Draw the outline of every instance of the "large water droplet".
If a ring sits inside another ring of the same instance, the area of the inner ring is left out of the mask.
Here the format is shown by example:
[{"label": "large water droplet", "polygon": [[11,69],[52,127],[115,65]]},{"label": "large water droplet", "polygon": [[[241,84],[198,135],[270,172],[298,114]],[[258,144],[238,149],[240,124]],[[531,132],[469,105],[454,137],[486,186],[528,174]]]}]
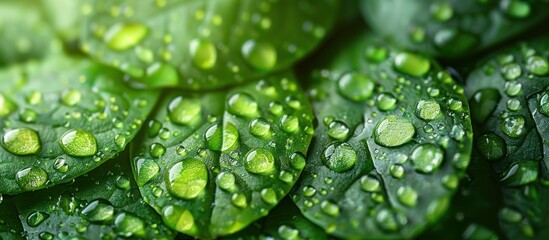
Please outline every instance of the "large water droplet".
[{"label": "large water droplet", "polygon": [[116,232],[119,236],[128,238],[129,237],[145,237],[146,233],[145,227],[145,223],[139,218],[130,214],[125,213],[121,213],[116,216],[114,223]]},{"label": "large water droplet", "polygon": [[322,201],[320,206],[322,211],[326,214],[331,216],[335,216],[339,215],[340,210],[337,204],[331,202],[326,200]]},{"label": "large water droplet", "polygon": [[350,100],[355,101],[362,101],[367,99],[371,97],[374,90],[375,85],[373,81],[365,75],[357,73],[347,73],[342,76],[338,81],[338,90],[341,95]]},{"label": "large water droplet", "polygon": [[17,105],[11,100],[7,97],[0,93],[0,117],[5,117],[9,115],[17,109]]},{"label": "large water droplet", "polygon": [[393,95],[393,94],[385,92],[378,95],[376,99],[376,103],[379,110],[383,111],[387,111],[392,110],[397,107],[397,100]]},{"label": "large water droplet", "polygon": [[159,166],[154,160],[142,158],[138,158],[136,166],[137,166],[137,174],[136,179],[138,186],[143,186],[148,182],[157,176],[160,170]]},{"label": "large water droplet", "polygon": [[166,149],[162,144],[158,143],[153,143],[150,147],[149,149],[149,153],[152,157],[157,158],[163,157],[166,152]]},{"label": "large water droplet", "polygon": [[527,59],[526,68],[531,73],[539,76],[543,76],[549,73],[549,63],[546,58],[538,56],[532,56]]},{"label": "large water droplet", "polygon": [[511,164],[504,172],[500,181],[504,184],[508,186],[519,186],[527,184],[532,182],[536,180],[538,176],[539,168],[539,164],[535,161],[522,161],[520,162],[516,162]]},{"label": "large water droplet", "polygon": [[488,133],[478,138],[478,150],[482,156],[489,160],[495,160],[500,159],[505,156],[506,152],[506,144],[502,138],[492,133]]},{"label": "large water droplet", "polygon": [[64,105],[69,106],[73,106],[77,104],[81,101],[82,95],[82,94],[80,91],[76,90],[69,90],[64,93],[61,99],[61,101]]},{"label": "large water droplet", "polygon": [[437,170],[442,162],[444,157],[444,153],[442,149],[434,144],[429,143],[425,143],[419,145],[415,147],[411,154],[410,158],[412,161],[416,170],[425,173],[430,173]]},{"label": "large water droplet", "polygon": [[132,47],[140,43],[147,34],[148,30],[146,26],[142,24],[136,23],[118,23],[109,28],[109,29],[104,36],[104,40],[108,47],[114,50],[118,51],[122,51]]},{"label": "large water droplet", "polygon": [[222,152],[226,152],[231,151],[235,149],[239,146],[239,132],[236,126],[231,123],[227,122],[226,122],[224,127],[222,143]]},{"label": "large water droplet", "polygon": [[427,73],[430,69],[430,60],[422,56],[407,52],[403,52],[395,56],[394,61],[394,65],[395,69],[402,73],[407,74],[414,77],[421,77]]},{"label": "large water droplet", "polygon": [[490,116],[497,106],[501,98],[498,89],[485,88],[487,89],[482,89],[476,92],[473,96],[470,101],[472,119],[479,123],[484,123],[486,119]]},{"label": "large water droplet", "polygon": [[200,159],[190,158],[174,164],[169,170],[166,177],[167,182],[167,187],[170,193],[180,198],[187,199],[193,199],[197,197],[204,189],[208,181],[208,174],[206,166]]},{"label": "large water droplet", "polygon": [[266,188],[260,191],[261,198],[262,200],[263,201],[268,204],[275,206],[278,201],[276,193],[272,188]]},{"label": "large water droplet", "polygon": [[407,206],[412,207],[416,205],[417,203],[417,201],[418,195],[416,191],[410,187],[406,187],[402,186],[397,190],[397,197],[401,203]]},{"label": "large water droplet", "polygon": [[539,111],[543,114],[547,116],[549,116],[549,91],[545,91],[547,92],[544,92],[540,99],[539,104]]},{"label": "large water droplet", "polygon": [[521,137],[526,131],[527,130],[525,124],[525,118],[521,116],[508,116],[510,117],[506,117],[501,125],[501,129],[504,133],[510,137],[515,138]]},{"label": "large water droplet", "polygon": [[205,132],[205,136],[206,144],[208,148],[214,151],[219,151],[222,149],[222,145],[223,137],[222,128],[220,124],[214,124]]},{"label": "large water droplet", "polygon": [[234,192],[236,189],[236,180],[235,175],[229,172],[221,172],[217,177],[217,183],[218,187],[226,191],[230,192]]},{"label": "large water droplet", "polygon": [[37,153],[40,150],[41,146],[40,140],[37,132],[31,129],[25,128],[17,128],[19,129],[8,130],[4,135],[2,139],[2,146],[9,152],[16,155],[28,155]]},{"label": "large water droplet", "polygon": [[48,175],[45,170],[41,168],[36,166],[31,166],[33,167],[26,168],[17,172],[15,176],[15,180],[20,187],[27,191],[39,189],[44,186],[48,179]]},{"label": "large water droplet", "polygon": [[239,116],[250,118],[256,116],[258,113],[258,105],[253,97],[246,93],[235,93],[229,97],[228,104],[228,111],[233,114]]},{"label": "large water droplet", "polygon": [[202,69],[210,69],[215,66],[217,58],[217,52],[215,47],[213,43],[207,40],[201,40],[195,39],[190,42],[189,48],[191,56],[193,59],[193,63],[198,67]]},{"label": "large water droplet", "polygon": [[262,42],[257,42],[254,40],[247,40],[243,45],[241,50],[244,58],[250,65],[258,70],[263,71],[267,71],[272,70],[276,66],[277,60],[277,52],[274,46],[268,43]]},{"label": "large water droplet", "polygon": [[328,131],[327,132],[330,137],[335,139],[338,140],[345,140],[349,135],[350,131],[346,124],[340,121],[333,121],[329,124],[328,129]]},{"label": "large water droplet", "polygon": [[36,211],[32,213],[27,217],[27,224],[32,227],[36,227],[38,226],[47,219],[50,215],[44,212],[40,212]]},{"label": "large water droplet", "polygon": [[416,108],[416,115],[420,118],[427,121],[436,119],[437,118],[442,115],[441,114],[441,110],[440,105],[434,100],[431,99],[427,100],[420,100],[417,105]]},{"label": "large water droplet", "polygon": [[63,134],[59,143],[60,146],[66,154],[75,157],[83,157],[92,156],[97,153],[97,142],[95,136],[91,132],[84,130],[71,130]]},{"label": "large water droplet", "polygon": [[376,192],[380,191],[381,187],[381,185],[380,181],[376,178],[372,176],[367,175],[362,177],[361,176],[360,183],[361,189],[367,192]]},{"label": "large water droplet", "polygon": [[107,222],[112,220],[114,216],[114,208],[108,201],[100,199],[90,202],[81,212],[81,213],[86,220],[93,222]]},{"label": "large water droplet", "polygon": [[265,119],[261,118],[258,118],[253,120],[250,124],[250,133],[255,136],[262,138],[269,138],[272,134],[271,126]]},{"label": "large water droplet", "polygon": [[394,147],[402,145],[410,141],[415,133],[415,129],[411,122],[404,118],[392,115],[388,115],[380,121],[379,121],[375,128],[374,133],[374,139],[376,143],[386,147]]},{"label": "large water droplet", "polygon": [[350,169],[355,165],[358,158],[355,150],[350,144],[343,142],[334,142],[326,147],[323,151],[322,158],[323,163],[330,169],[336,172],[342,172],[346,171]]},{"label": "large water droplet", "polygon": [[199,100],[191,98],[186,98],[182,96],[178,96],[173,99],[170,103],[168,107],[168,113],[170,120],[174,123],[179,124],[186,125],[190,124],[194,120],[199,118],[201,113],[201,103]]},{"label": "large water droplet", "polygon": [[156,62],[146,69],[146,77],[142,79],[148,86],[153,87],[167,87],[176,86],[179,82],[179,74],[177,69],[172,65],[166,63]]},{"label": "large water droplet", "polygon": [[385,209],[381,209],[377,214],[375,219],[379,227],[386,231],[395,231],[399,228],[395,218],[393,214],[390,210]]},{"label": "large water droplet", "polygon": [[506,65],[501,68],[501,73],[505,79],[511,81],[516,79],[521,76],[522,72],[521,66],[515,63],[511,63]]},{"label": "large water droplet", "polygon": [[247,171],[256,174],[269,174],[274,170],[275,166],[275,160],[273,154],[268,150],[261,148],[255,149],[247,153],[245,158],[246,160],[244,165]]},{"label": "large water droplet", "polygon": [[247,201],[247,199],[245,195],[241,193],[236,193],[232,195],[231,199],[231,203],[235,206],[239,208],[246,208],[248,204]]},{"label": "large water droplet", "polygon": [[165,224],[169,227],[177,231],[182,232],[186,232],[191,230],[194,226],[194,218],[191,212],[183,207],[179,206],[167,205],[162,210],[162,218]]}]

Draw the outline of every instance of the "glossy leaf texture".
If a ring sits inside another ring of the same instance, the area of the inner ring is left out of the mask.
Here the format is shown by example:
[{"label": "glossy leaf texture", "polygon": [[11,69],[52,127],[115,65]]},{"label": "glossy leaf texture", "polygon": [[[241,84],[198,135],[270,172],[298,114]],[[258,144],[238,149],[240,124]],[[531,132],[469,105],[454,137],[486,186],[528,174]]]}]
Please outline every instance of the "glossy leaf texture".
[{"label": "glossy leaf texture", "polygon": [[158,92],[132,89],[123,82],[123,74],[116,70],[85,60],[79,60],[61,56],[55,56],[41,62],[14,66],[0,71],[0,136],[0,193],[11,194],[40,189],[70,180],[93,169],[123,150],[137,132],[158,98]]},{"label": "glossy leaf texture", "polygon": [[81,35],[83,51],[107,64],[118,67],[130,75],[140,78],[151,87],[161,87],[170,86],[185,89],[215,89],[240,83],[265,76],[269,73],[288,68],[313,50],[328,32],[336,20],[339,2],[335,0],[231,0],[225,1],[203,0],[181,0],[175,1],[153,0],[140,1],[118,0],[87,1],[81,11],[85,15],[84,28]]},{"label": "glossy leaf texture", "polygon": [[78,178],[73,182],[56,186],[47,190],[21,194],[15,197],[15,202],[27,239],[174,239],[175,235],[169,228],[162,224],[162,220],[158,214],[142,200],[137,185],[133,179],[127,151],[118,157],[106,163],[93,171]]},{"label": "glossy leaf texture", "polygon": [[40,0],[42,10],[46,19],[51,27],[57,34],[60,38],[66,41],[77,41],[80,34],[81,14],[80,10],[81,10],[84,1],[64,0]]},{"label": "glossy leaf texture", "polygon": [[268,216],[253,224],[247,228],[233,235],[227,237],[224,239],[240,239],[244,240],[257,239],[296,239],[294,240],[304,239],[325,240],[330,239],[326,232],[321,228],[313,223],[303,216],[297,207],[290,198],[284,198],[271,212]]},{"label": "glossy leaf texture", "polygon": [[362,0],[362,8],[363,14],[373,29],[393,42],[407,48],[442,57],[460,57],[483,49],[510,38],[547,19],[549,14],[546,10],[549,6],[549,1],[543,0],[503,0],[499,1],[475,0],[429,0],[419,1],[397,0]]},{"label": "glossy leaf texture", "polygon": [[313,132],[311,107],[293,74],[287,72],[270,76],[262,80],[223,91],[200,93],[190,93],[182,91],[171,91],[167,92],[141,134],[141,140],[135,142],[133,149],[133,170],[144,199],[162,215],[166,224],[177,231],[199,238],[212,238],[233,233],[266,215],[287,194],[298,178],[305,164],[304,154],[308,148]]},{"label": "glossy leaf texture", "polygon": [[0,66],[5,66],[11,64],[18,63],[34,59],[40,59],[53,52],[57,52],[60,44],[55,41],[55,37],[53,32],[49,25],[44,22],[44,17],[40,9],[34,1],[29,1],[25,0],[17,1],[2,0],[0,3],[0,37]]},{"label": "glossy leaf texture", "polygon": [[21,224],[18,218],[18,213],[13,202],[12,203],[11,198],[7,199],[4,199],[5,197],[0,196],[0,239],[5,240],[20,240],[24,239],[23,236],[23,229]]},{"label": "glossy leaf texture", "polygon": [[317,62],[309,65],[303,74],[309,85],[308,92],[312,100],[315,115],[318,120],[312,145],[308,153],[307,165],[291,196],[306,217],[322,227],[330,234],[344,238],[358,239],[411,238],[421,232],[431,223],[436,221],[446,210],[469,162],[471,150],[472,136],[468,105],[461,87],[456,84],[448,72],[441,68],[433,61],[421,55],[393,48],[363,31],[359,33],[346,32],[327,45],[331,47],[316,56]]},{"label": "glossy leaf texture", "polygon": [[549,200],[549,157],[549,131],[546,127],[549,123],[549,38],[542,38],[534,41],[520,43],[514,46],[497,52],[480,62],[477,67],[468,77],[466,89],[470,101],[473,120],[476,125],[476,131],[480,154],[490,162],[494,171],[498,175],[503,194],[504,205],[499,214],[501,227],[509,239],[539,239],[548,238],[547,223],[549,219],[549,209],[545,203]]}]

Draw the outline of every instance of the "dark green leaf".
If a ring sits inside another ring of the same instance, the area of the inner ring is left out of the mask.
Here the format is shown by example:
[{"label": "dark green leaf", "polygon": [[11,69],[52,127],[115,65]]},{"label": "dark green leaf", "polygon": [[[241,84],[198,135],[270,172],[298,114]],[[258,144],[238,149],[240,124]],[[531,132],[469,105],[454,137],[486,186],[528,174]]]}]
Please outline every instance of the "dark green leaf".
[{"label": "dark green leaf", "polygon": [[68,181],[91,170],[124,149],[137,132],[154,105],[159,92],[131,89],[123,83],[123,73],[86,60],[77,60],[64,57],[53,57],[40,63],[31,63],[0,71],[0,150],[0,193],[13,194],[38,189]]},{"label": "dark green leaf", "polygon": [[18,213],[11,199],[4,199],[0,194],[0,240],[15,240],[24,239],[22,234],[23,230],[21,223],[18,217]]},{"label": "dark green leaf", "polygon": [[344,238],[410,238],[421,232],[429,224],[439,219],[449,206],[450,201],[469,162],[472,134],[468,107],[462,88],[456,84],[450,75],[433,61],[421,55],[395,49],[366,34],[355,34],[347,32],[341,34],[347,36],[329,44],[329,50],[316,56],[324,62],[313,64],[305,74],[310,86],[309,92],[318,121],[312,146],[308,153],[308,162],[299,181],[291,194],[294,200],[305,216],[332,234]]},{"label": "dark green leaf", "polygon": [[469,54],[495,44],[523,32],[534,25],[544,20],[549,14],[546,10],[549,6],[549,2],[544,0],[505,0],[497,1],[475,0],[426,0],[420,1],[398,0],[362,0],[362,6],[363,14],[374,29],[397,44],[434,55],[446,57],[455,57]]},{"label": "dark green leaf", "polygon": [[234,233],[268,213],[288,192],[298,178],[305,164],[303,153],[307,151],[313,132],[311,107],[292,73],[280,73],[260,81],[223,91],[204,93],[191,93],[179,91],[172,91],[167,93],[141,135],[142,140],[137,142],[134,148],[133,169],[142,194],[147,202],[163,215],[165,223],[172,228],[189,235],[203,238],[207,238]]},{"label": "dark green leaf", "polygon": [[501,227],[509,239],[540,239],[549,238],[549,232],[546,227],[549,220],[549,209],[547,203],[549,196],[549,131],[547,127],[549,123],[549,62],[549,39],[545,38],[536,41],[521,43],[513,47],[498,52],[479,63],[477,68],[469,75],[467,82],[467,93],[470,98],[472,112],[476,112],[473,118],[477,124],[477,141],[482,148],[479,148],[480,153],[491,162],[492,168],[498,176],[503,194],[504,205],[499,214]]},{"label": "dark green leaf", "polygon": [[213,89],[259,78],[271,72],[287,68],[307,54],[322,40],[335,21],[339,5],[337,0],[281,0],[277,1],[239,0],[216,1],[210,0],[182,0],[176,1],[154,0],[139,1],[119,0],[93,0],[83,7],[83,12],[86,16],[85,29],[82,33],[82,49],[93,57],[123,70],[133,76],[141,78],[151,87],[176,86],[185,89]]},{"label": "dark green leaf", "polygon": [[20,213],[19,217],[22,223],[28,239],[48,239],[52,238],[67,239],[116,239],[129,238],[134,239],[138,238],[147,239],[173,239],[175,234],[163,224],[160,216],[141,199],[137,186],[132,177],[129,159],[126,153],[110,161],[93,171],[76,179],[71,183],[56,186],[50,189],[18,195],[15,200],[17,208]]},{"label": "dark green leaf", "polygon": [[4,0],[0,2],[0,66],[2,66],[34,59],[38,59],[42,58],[48,54],[60,48],[59,44],[54,39],[54,35],[52,30],[44,21],[44,17],[37,6],[36,1],[28,1],[22,0],[18,1]]}]

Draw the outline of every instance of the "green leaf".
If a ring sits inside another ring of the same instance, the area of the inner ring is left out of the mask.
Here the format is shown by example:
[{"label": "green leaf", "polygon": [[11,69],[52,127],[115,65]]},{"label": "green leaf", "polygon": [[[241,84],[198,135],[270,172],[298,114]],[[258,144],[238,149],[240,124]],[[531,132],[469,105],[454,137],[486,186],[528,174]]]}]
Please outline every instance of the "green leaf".
[{"label": "green leaf", "polygon": [[5,199],[0,194],[0,239],[5,240],[20,240],[24,239],[22,234],[23,230],[22,226],[18,218],[18,213],[11,199]]},{"label": "green leaf", "polygon": [[16,196],[15,201],[17,208],[20,213],[19,217],[22,223],[28,239],[51,239],[55,238],[66,239],[120,239],[124,238],[141,239],[173,239],[175,235],[170,229],[163,225],[160,216],[142,200],[135,182],[132,178],[130,163],[126,153],[106,163],[100,167],[68,184],[59,185],[46,190],[30,193],[26,193]]},{"label": "green leaf", "polygon": [[500,221],[502,229],[510,239],[538,239],[549,238],[546,226],[549,219],[549,209],[545,203],[549,200],[549,144],[549,131],[546,127],[549,123],[549,62],[549,38],[545,38],[534,41],[520,43],[512,47],[497,52],[480,62],[475,70],[471,72],[467,80],[467,93],[470,99],[472,116],[477,128],[477,140],[481,155],[489,160],[502,188],[504,205],[500,212]]},{"label": "green leaf", "polygon": [[60,51],[59,43],[54,40],[54,34],[52,30],[44,21],[44,17],[37,6],[36,1],[12,1],[4,0],[0,2],[0,37],[0,66],[3,66],[33,59],[40,59],[52,52]]},{"label": "green leaf", "polygon": [[306,239],[325,240],[329,239],[325,231],[321,228],[308,220],[301,213],[290,198],[284,198],[271,212],[267,217],[243,230],[233,235],[227,237],[224,239],[296,239],[294,240]]},{"label": "green leaf", "polygon": [[81,11],[80,11],[84,1],[64,0],[41,0],[42,8],[45,16],[48,22],[61,38],[65,40],[74,41],[79,37],[80,31]]},{"label": "green leaf", "polygon": [[220,1],[184,0],[176,1],[154,0],[139,1],[119,0],[89,1],[82,9],[86,17],[81,37],[83,42],[82,49],[96,59],[119,68],[133,76],[141,78],[151,87],[175,86],[185,89],[215,89],[259,78],[269,73],[288,68],[314,49],[334,24],[339,4],[338,0],[282,0],[278,1],[236,0]]},{"label": "green leaf", "polygon": [[329,233],[342,238],[362,238],[366,236],[371,239],[400,238],[412,238],[437,219],[445,212],[469,162],[472,140],[472,134],[468,106],[462,88],[456,84],[450,75],[433,61],[421,55],[403,51],[386,45],[383,41],[372,37],[363,33],[358,34],[349,32],[339,34],[346,36],[328,44],[332,47],[316,56],[322,62],[312,63],[304,73],[304,77],[310,85],[309,90],[318,123],[306,166],[300,179],[291,194],[293,199],[306,217],[323,228]]},{"label": "green leaf", "polygon": [[14,194],[39,189],[68,181],[93,169],[123,150],[137,132],[154,105],[159,94],[155,91],[147,91],[132,89],[123,82],[123,73],[86,60],[79,60],[62,57],[52,57],[40,63],[31,63],[0,70],[0,136],[0,193]]},{"label": "green leaf", "polygon": [[305,164],[303,153],[307,151],[313,132],[311,107],[292,73],[281,73],[258,81],[224,91],[204,93],[191,93],[180,91],[167,92],[141,135],[142,140],[135,142],[133,149],[133,170],[144,199],[162,215],[166,224],[176,230],[195,237],[208,238],[234,233],[268,213],[288,192],[298,178]]},{"label": "green leaf", "polygon": [[372,28],[395,43],[407,48],[443,57],[460,57],[478,51],[515,36],[547,18],[549,14],[546,10],[549,6],[549,2],[542,0],[504,0],[500,1],[472,0],[465,1],[461,0],[429,0],[419,1],[397,0],[362,0],[362,8],[363,14]]}]

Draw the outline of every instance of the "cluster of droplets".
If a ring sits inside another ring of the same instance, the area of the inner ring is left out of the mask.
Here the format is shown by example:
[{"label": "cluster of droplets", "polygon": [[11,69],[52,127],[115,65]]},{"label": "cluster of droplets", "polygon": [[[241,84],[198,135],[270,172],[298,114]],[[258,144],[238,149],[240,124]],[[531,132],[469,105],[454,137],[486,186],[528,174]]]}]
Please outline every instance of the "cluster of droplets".
[{"label": "cluster of droplets", "polygon": [[[145,13],[152,9],[142,9],[132,4],[114,5],[107,8],[92,4],[84,4],[81,9],[82,14],[96,21],[88,28],[90,38],[82,44],[82,50],[100,57],[106,62],[123,70],[133,76],[142,78],[152,86],[161,86],[181,84],[196,88],[208,88],[207,84],[222,85],[227,77],[215,74],[215,72],[223,72],[235,81],[245,80],[247,74],[270,72],[279,66],[302,56],[310,47],[290,38],[283,41],[265,37],[273,30],[273,18],[277,18],[272,9],[277,7],[278,2],[262,1],[254,2],[250,9],[239,13],[237,24],[230,27],[232,33],[241,40],[227,44],[219,39],[227,36],[218,33],[220,28],[227,28],[235,18],[226,16],[224,12],[210,14],[209,6],[197,5],[183,9],[176,6],[170,6],[164,1],[156,1],[153,11],[162,11],[169,8],[175,9],[163,19],[165,25],[200,25],[191,39],[183,35],[160,32],[143,18],[150,17]],[[305,14],[297,16],[303,17],[302,36],[317,41],[326,35],[325,23],[313,21]],[[113,25],[106,25],[96,19],[103,15],[112,18],[125,18]],[[332,0],[318,5],[333,5]],[[296,5],[305,5],[309,8],[314,5],[296,3]],[[296,7],[296,11],[310,10]],[[96,44],[95,40],[100,38],[101,42]]]}]

